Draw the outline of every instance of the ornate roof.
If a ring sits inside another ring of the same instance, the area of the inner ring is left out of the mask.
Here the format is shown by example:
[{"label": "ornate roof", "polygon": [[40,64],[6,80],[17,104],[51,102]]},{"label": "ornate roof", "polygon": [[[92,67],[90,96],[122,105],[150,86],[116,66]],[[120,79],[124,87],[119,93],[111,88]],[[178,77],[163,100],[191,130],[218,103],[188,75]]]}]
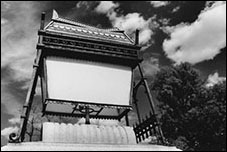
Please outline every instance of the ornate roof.
[{"label": "ornate roof", "polygon": [[103,29],[95,27],[77,22],[67,19],[62,18],[58,16],[57,12],[54,9],[52,19],[51,21],[45,28],[46,31],[57,33],[60,33],[64,35],[69,35],[74,37],[78,37],[90,39],[94,39],[103,41],[107,41],[119,43],[129,44],[134,45],[134,41],[131,39],[129,37],[124,31],[120,30],[117,28],[107,29]]}]

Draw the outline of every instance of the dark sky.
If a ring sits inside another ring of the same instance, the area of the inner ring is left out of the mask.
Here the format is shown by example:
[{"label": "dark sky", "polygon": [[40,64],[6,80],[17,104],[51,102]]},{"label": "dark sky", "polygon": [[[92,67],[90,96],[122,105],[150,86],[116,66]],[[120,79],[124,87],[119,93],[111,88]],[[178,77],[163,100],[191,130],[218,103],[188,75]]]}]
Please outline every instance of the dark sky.
[{"label": "dark sky", "polygon": [[[215,83],[226,78],[226,3],[223,1],[216,2],[210,1],[148,1],[115,1],[111,2],[87,1],[56,1],[26,2],[9,2],[3,1],[1,4],[1,92],[1,139],[5,144],[7,134],[18,129],[19,110],[24,102],[26,95],[32,70],[32,66],[35,55],[37,39],[37,33],[40,23],[40,13],[46,11],[46,24],[50,21],[53,9],[57,11],[59,16],[102,28],[110,28],[116,26],[126,31],[129,36],[133,38],[135,29],[140,29],[140,43],[142,47],[140,55],[144,60],[142,63],[143,70],[148,77],[153,76],[162,66],[174,64],[178,64],[182,62],[189,62],[200,71],[202,77],[210,83]],[[37,90],[37,98],[40,98],[40,91]],[[140,99],[146,98],[140,93]]]}]

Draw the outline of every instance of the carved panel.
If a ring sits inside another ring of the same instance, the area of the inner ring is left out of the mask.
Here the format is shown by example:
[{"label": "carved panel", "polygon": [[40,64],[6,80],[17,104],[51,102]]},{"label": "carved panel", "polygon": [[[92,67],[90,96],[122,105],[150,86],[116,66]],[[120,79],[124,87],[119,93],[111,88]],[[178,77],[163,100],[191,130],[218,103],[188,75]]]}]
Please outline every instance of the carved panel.
[{"label": "carved panel", "polygon": [[60,38],[52,37],[48,36],[44,36],[43,39],[43,44],[47,45],[62,46],[66,48],[68,47],[71,48],[83,49],[87,50],[96,51],[102,51],[111,54],[113,54],[133,57],[137,58],[137,51],[135,50],[124,48],[117,47],[113,46],[107,46],[96,43],[97,44],[93,43],[85,42],[72,40]]}]

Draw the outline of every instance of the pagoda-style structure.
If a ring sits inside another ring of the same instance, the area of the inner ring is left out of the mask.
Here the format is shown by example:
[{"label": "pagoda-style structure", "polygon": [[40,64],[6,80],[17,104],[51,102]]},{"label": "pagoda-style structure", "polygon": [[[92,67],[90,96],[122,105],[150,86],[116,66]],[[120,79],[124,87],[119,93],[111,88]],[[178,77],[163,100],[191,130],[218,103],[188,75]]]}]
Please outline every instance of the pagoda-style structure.
[{"label": "pagoda-style structure", "polygon": [[[153,135],[157,136],[159,143],[164,144],[164,139],[156,115],[150,91],[146,80],[139,65],[141,61],[138,56],[138,52],[141,48],[138,44],[138,31],[136,31],[135,41],[133,40],[123,31],[117,28],[107,29],[103,29],[87,25],[59,17],[56,11],[53,11],[53,15],[51,20],[45,27],[45,13],[42,13],[40,30],[38,32],[39,37],[37,47],[37,55],[33,67],[33,73],[31,82],[21,116],[21,125],[18,133],[12,133],[9,138],[9,142],[15,145],[11,146],[11,150],[20,148],[21,144],[25,151],[29,146],[34,148],[29,150],[35,150],[37,146],[42,150],[152,150],[151,145],[142,146],[139,143],[146,138]],[[34,95],[38,77],[41,77],[42,103],[43,115],[48,115],[78,117],[82,117],[86,120],[84,124],[69,124],[48,122],[42,123],[42,140],[39,142],[26,143],[24,141],[27,123]],[[149,100],[151,111],[149,116],[141,120],[136,97],[137,91],[140,85],[144,86]],[[127,126],[113,125],[103,125],[91,124],[90,119],[119,120],[125,118]],[[137,111],[139,123],[131,127],[128,120],[128,112],[132,109],[134,103]],[[138,66],[141,75],[141,79],[136,85],[133,81],[133,70]],[[153,150],[164,150],[161,148],[153,147]]]}]

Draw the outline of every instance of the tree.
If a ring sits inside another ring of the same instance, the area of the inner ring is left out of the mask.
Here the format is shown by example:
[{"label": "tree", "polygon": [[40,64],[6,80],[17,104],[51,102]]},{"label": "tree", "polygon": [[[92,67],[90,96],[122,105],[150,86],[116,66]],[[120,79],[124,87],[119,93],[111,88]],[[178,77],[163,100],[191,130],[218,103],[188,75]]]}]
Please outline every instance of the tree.
[{"label": "tree", "polygon": [[198,123],[197,126],[198,128],[193,131],[197,134],[194,138],[198,144],[195,148],[198,150],[210,150],[214,151],[215,150],[226,151],[226,82],[221,82],[223,83],[218,84],[211,88],[207,88],[206,91],[205,96],[204,96],[197,98],[204,102],[200,104],[202,105],[197,106],[195,110],[191,112],[190,116],[196,118],[195,122]]},{"label": "tree", "polygon": [[[226,94],[225,84],[217,85],[212,88],[205,88],[205,81],[200,78],[199,72],[195,69],[188,63],[184,63],[176,66],[162,68],[156,75],[152,85],[150,89],[157,91],[157,98],[160,102],[161,119],[163,132],[165,136],[169,141],[169,142],[178,146],[184,150],[222,150],[226,149],[225,140],[223,140],[226,135],[226,131],[225,127],[226,121],[226,109],[225,111],[226,103],[226,99],[225,92]],[[222,146],[217,146],[220,141]]]}]

